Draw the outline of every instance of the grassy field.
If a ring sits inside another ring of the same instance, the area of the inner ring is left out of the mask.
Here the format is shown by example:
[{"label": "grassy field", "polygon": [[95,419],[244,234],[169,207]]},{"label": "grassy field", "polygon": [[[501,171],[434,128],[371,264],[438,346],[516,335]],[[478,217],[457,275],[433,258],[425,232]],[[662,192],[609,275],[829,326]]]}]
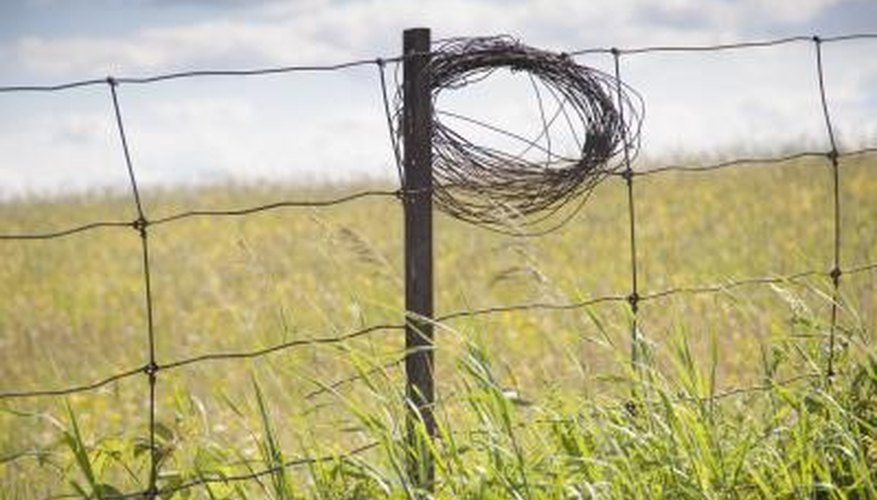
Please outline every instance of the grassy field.
[{"label": "grassy field", "polygon": [[[639,317],[641,366],[630,369],[630,311],[619,301],[566,310],[530,310],[451,319],[437,326],[438,417],[442,436],[434,450],[440,498],[877,498],[877,353],[872,344],[877,325],[877,270],[843,276],[834,382],[824,383],[831,303],[831,281],[823,276],[725,289],[716,293],[682,293],[642,302]],[[404,498],[418,495],[404,474],[402,332],[390,328],[337,344],[296,347],[251,359],[205,361],[159,372],[156,397],[157,443],[161,452],[160,488],[202,478],[218,481],[178,492],[173,498]],[[207,353],[249,351],[294,340],[342,335],[375,324],[398,324],[402,315],[402,215],[397,199],[379,196],[324,209],[291,208],[232,218],[190,218],[150,229],[157,362],[161,365]],[[816,158],[770,167],[740,167],[706,174],[670,173],[638,178],[635,185],[640,293],[831,269],[833,254],[831,170]],[[134,229],[101,229],[52,241],[0,241],[0,393],[85,384],[144,365],[149,359],[140,242]],[[600,185],[581,213],[561,230],[541,238],[510,238],[439,216],[436,222],[436,307],[438,313],[533,302],[566,303],[630,292],[627,204],[624,182],[613,178]],[[140,373],[91,391],[63,397],[0,399],[0,496],[4,498],[44,498],[66,493],[89,497],[144,490],[148,476],[148,377]],[[842,165],[842,263],[845,270],[877,261],[877,156],[846,157]],[[132,202],[121,196],[72,198],[0,204],[0,233],[49,231],[99,219],[134,220]],[[373,186],[239,187],[145,193],[145,208],[151,220],[189,209],[236,208],[285,199],[325,199]],[[247,481],[217,480],[262,470],[295,458],[342,453],[374,444],[351,458],[305,464]],[[327,387],[360,373],[362,380]],[[755,386],[765,390],[734,393],[734,389]]]}]

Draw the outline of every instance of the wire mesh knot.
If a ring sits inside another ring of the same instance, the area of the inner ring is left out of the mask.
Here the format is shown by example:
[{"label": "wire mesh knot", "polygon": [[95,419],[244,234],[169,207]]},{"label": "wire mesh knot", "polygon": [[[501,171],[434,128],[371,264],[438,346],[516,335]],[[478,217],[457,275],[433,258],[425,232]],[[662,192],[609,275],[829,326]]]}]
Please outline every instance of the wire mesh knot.
[{"label": "wire mesh knot", "polygon": [[832,148],[829,152],[826,153],[826,156],[830,161],[832,165],[836,165],[840,156],[838,151],[836,148]]},{"label": "wire mesh knot", "polygon": [[131,227],[138,231],[141,235],[145,235],[147,229],[149,225],[149,221],[142,216],[131,222]]},{"label": "wire mesh knot", "polygon": [[159,498],[159,491],[156,485],[151,485],[148,489],[143,492],[143,497],[148,500],[152,500],[158,498]]}]

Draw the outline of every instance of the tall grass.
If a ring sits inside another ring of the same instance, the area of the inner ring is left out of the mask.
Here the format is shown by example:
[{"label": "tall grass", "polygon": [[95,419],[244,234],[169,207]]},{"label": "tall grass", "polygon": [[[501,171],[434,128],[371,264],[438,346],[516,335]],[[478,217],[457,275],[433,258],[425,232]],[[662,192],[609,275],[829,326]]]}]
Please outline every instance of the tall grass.
[{"label": "tall grass", "polygon": [[[730,289],[718,294],[680,295],[641,304],[639,365],[630,367],[630,314],[625,304],[606,304],[570,311],[530,311],[455,319],[437,326],[438,440],[431,446],[408,449],[400,332],[392,330],[334,345],[290,350],[248,361],[208,362],[159,373],[156,429],[161,489],[207,481],[177,493],[173,498],[416,498],[425,495],[409,477],[408,456],[428,453],[435,460],[438,498],[867,498],[877,496],[877,358],[871,343],[877,322],[877,290],[873,271],[843,277],[836,378],[831,385],[824,379],[831,286],[825,277]],[[343,334],[370,324],[397,323],[402,319],[401,213],[395,200],[371,199],[329,209],[270,212],[239,219],[192,219],[151,230],[158,363],[204,353],[247,350],[295,339]],[[801,161],[778,168],[734,169],[706,175],[670,174],[637,180],[638,249],[642,291],[830,268],[832,223],[829,173],[819,161]],[[66,386],[145,364],[147,349],[137,234],[106,230],[50,242],[4,242],[0,248],[0,328],[4,361],[0,366],[0,390]],[[582,213],[561,231],[539,239],[506,238],[438,216],[436,230],[437,307],[439,312],[534,301],[562,303],[630,291],[624,185],[611,180],[601,185]],[[63,492],[92,498],[146,489],[149,466],[146,377],[122,380],[93,393],[0,402],[0,497],[45,498]],[[843,265],[877,262],[877,184],[873,157],[861,157],[842,166]],[[50,229],[101,217],[131,217],[127,199],[99,199],[20,202],[0,206],[3,232]],[[282,198],[331,197],[334,187],[314,191],[273,188],[232,188],[197,192],[162,192],[146,198],[151,217],[193,207],[239,207]],[[269,471],[244,482],[234,478]]]}]

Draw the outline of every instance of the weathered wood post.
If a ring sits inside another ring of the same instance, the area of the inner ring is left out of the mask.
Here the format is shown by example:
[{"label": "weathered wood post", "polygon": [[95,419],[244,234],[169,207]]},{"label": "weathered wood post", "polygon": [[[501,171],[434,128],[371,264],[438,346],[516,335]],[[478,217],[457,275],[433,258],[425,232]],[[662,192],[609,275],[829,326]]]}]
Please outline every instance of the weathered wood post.
[{"label": "weathered wood post", "polygon": [[433,327],[431,322],[433,315],[432,194],[432,105],[429,85],[430,31],[427,27],[404,30],[403,39],[403,100],[404,107],[402,120],[404,157],[405,282],[406,332],[406,393],[410,410],[407,419],[407,444],[409,449],[408,472],[411,479],[416,485],[426,491],[432,491],[435,471],[429,447],[435,435],[434,401]]}]

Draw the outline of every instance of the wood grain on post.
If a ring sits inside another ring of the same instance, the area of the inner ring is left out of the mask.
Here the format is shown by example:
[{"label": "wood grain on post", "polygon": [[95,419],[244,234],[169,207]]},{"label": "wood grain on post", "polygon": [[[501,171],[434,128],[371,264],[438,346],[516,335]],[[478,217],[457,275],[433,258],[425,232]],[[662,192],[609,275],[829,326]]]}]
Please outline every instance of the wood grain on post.
[{"label": "wood grain on post", "polygon": [[[411,409],[408,417],[409,475],[417,486],[431,492],[434,481],[434,466],[425,441],[435,437],[433,358],[433,294],[432,207],[432,106],[428,75],[430,58],[430,30],[426,28],[405,29],[403,36],[403,88],[404,108],[402,121],[404,157],[405,279],[406,333],[406,393]],[[418,432],[419,423],[425,432]]]}]

